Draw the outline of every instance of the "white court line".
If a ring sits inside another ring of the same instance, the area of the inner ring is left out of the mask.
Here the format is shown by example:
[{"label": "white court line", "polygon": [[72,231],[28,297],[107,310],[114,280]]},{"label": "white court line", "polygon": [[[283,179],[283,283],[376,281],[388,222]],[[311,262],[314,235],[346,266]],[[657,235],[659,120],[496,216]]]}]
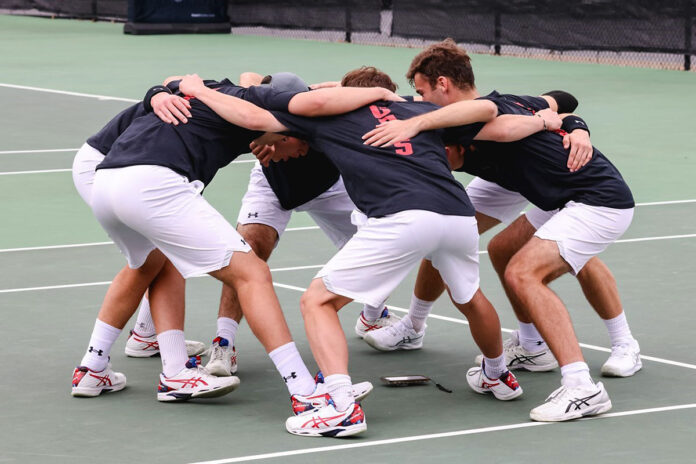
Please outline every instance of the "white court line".
[{"label": "white court line", "polygon": [[676,204],[687,203],[691,203],[696,202],[696,199],[688,199],[686,200],[664,201],[656,202],[652,202],[636,203],[636,206],[648,206],[667,205]]},{"label": "white court line", "polygon": [[[70,244],[66,245],[44,246],[32,247],[16,248],[0,249],[0,253],[20,251],[30,251],[56,249],[95,246],[99,246],[113,244],[113,242],[92,242],[94,243]],[[696,234],[686,234],[684,235],[675,235],[655,237],[648,237],[619,240],[614,243],[628,243],[649,241],[675,239],[690,238],[696,237]],[[285,232],[290,232],[312,230],[318,230],[319,226],[305,226],[305,227],[286,228]],[[480,250],[478,254],[487,254],[487,250]]]},{"label": "white court line", "polygon": [[[36,174],[49,173],[66,172],[70,172],[73,170],[70,168],[66,168],[64,169],[38,170],[26,171],[16,171],[0,172],[0,175],[15,175]],[[229,164],[235,164],[252,163],[256,162],[256,159],[248,160],[236,160]]]},{"label": "white court line", "polygon": [[[376,446],[389,445],[400,443],[437,439],[504,431],[542,426],[558,425],[557,423],[545,422],[525,422],[500,426],[471,429],[440,433],[428,434],[381,440],[377,440],[339,445],[284,451],[216,460],[196,462],[191,464],[224,464],[259,460],[318,453]],[[579,419],[584,421],[597,420],[603,420],[612,418],[696,408],[696,403],[664,407],[644,409],[605,414],[594,417]]]},{"label": "white court line", "polygon": [[28,154],[36,153],[40,153],[63,152],[77,152],[80,148],[76,148],[72,149],[51,149],[29,150],[3,151],[0,151],[0,154],[21,154],[30,153]]},{"label": "white court line", "polygon": [[16,171],[4,172],[0,172],[0,176],[15,175],[38,174],[48,173],[67,172],[71,172],[73,169],[52,169],[50,170],[46,170],[24,171]]},{"label": "white court line", "polygon": [[13,88],[23,90],[28,90],[74,96],[91,98],[95,98],[99,100],[108,100],[121,101],[135,103],[141,101],[133,99],[109,96],[95,94],[91,94],[59,90],[19,85],[0,83],[0,87]]}]

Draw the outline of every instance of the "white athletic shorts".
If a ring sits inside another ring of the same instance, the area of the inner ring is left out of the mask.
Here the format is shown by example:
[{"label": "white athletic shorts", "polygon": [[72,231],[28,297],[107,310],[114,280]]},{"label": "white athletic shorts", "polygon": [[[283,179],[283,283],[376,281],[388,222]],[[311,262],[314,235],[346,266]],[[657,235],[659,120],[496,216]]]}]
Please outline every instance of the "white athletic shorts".
[{"label": "white athletic shorts", "polygon": [[307,212],[338,249],[342,248],[355,233],[357,229],[351,222],[351,214],[355,206],[346,191],[341,178],[326,191],[316,198],[292,210],[284,210],[262,171],[261,165],[257,162],[251,171],[247,192],[243,198],[239,215],[237,220],[238,224],[265,224],[275,229],[280,237],[286,228],[293,211],[302,212]]},{"label": "white athletic shorts", "polygon": [[528,204],[528,200],[518,193],[506,189],[492,182],[487,181],[476,176],[466,187],[466,191],[476,211],[498,220],[503,223],[509,224],[516,219]]},{"label": "white athletic shorts", "polygon": [[406,276],[412,268],[424,258],[430,260],[448,286],[454,300],[461,304],[469,302],[479,287],[478,235],[475,217],[443,215],[424,210],[408,210],[380,218],[369,218],[353,237],[319,272],[315,278],[321,278],[329,291],[375,307],[380,305]]},{"label": "white athletic shorts", "polygon": [[86,143],[85,142],[77,153],[74,159],[72,169],[72,173],[74,184],[79,194],[85,202],[89,205],[91,201],[92,188],[95,174],[96,166],[102,162],[106,156],[100,152]]},{"label": "white athletic shorts", "polygon": [[542,210],[535,206],[534,206],[524,213],[524,214],[529,223],[537,230],[542,226],[552,217],[557,213],[558,213],[559,209],[555,209],[550,211],[546,211]]},{"label": "white athletic shorts", "polygon": [[534,235],[542,239],[555,241],[558,245],[561,256],[571,267],[575,276],[589,260],[603,251],[612,243],[619,239],[628,228],[632,220],[634,209],[619,209],[604,207],[591,206],[570,201],[538,229]]},{"label": "white athletic shorts", "polygon": [[92,210],[100,223],[125,256],[131,268],[140,268],[153,248],[159,248],[185,278],[208,273],[227,266],[234,251],[249,252],[251,248],[228,222],[200,194],[204,185],[197,181],[189,182],[187,178],[165,167],[146,165],[139,165],[114,169],[103,169],[96,172],[92,193]]}]

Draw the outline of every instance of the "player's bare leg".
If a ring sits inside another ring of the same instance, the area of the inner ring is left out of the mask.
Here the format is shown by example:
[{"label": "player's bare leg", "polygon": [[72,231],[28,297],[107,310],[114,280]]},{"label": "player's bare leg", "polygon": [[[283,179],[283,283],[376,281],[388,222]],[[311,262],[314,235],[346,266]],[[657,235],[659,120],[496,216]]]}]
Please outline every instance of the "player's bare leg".
[{"label": "player's bare leg", "polygon": [[[218,314],[216,336],[210,348],[210,358],[205,367],[212,373],[219,376],[228,376],[237,372],[238,368],[238,358],[235,344],[236,334],[243,315],[236,291],[230,286],[223,284],[222,288]],[[268,260],[278,239],[278,232],[273,228],[264,224],[237,224],[237,230],[243,238],[251,247],[258,257],[264,261]]]}]

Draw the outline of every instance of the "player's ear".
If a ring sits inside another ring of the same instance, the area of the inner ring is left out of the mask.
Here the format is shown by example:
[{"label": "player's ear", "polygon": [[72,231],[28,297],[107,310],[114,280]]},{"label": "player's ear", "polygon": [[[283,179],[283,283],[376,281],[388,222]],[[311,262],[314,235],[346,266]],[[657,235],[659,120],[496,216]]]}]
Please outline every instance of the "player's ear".
[{"label": "player's ear", "polygon": [[444,76],[438,76],[437,80],[436,81],[436,87],[440,87],[442,90],[446,92],[449,88],[450,86],[450,82],[448,78]]}]

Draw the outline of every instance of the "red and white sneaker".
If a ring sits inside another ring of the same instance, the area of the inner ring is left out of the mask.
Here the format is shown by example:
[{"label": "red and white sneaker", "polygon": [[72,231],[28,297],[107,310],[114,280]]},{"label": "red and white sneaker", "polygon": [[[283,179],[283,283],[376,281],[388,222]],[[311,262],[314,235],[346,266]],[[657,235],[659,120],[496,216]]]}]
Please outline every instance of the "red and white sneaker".
[{"label": "red and white sneaker", "polygon": [[491,379],[486,376],[483,366],[479,367],[474,367],[468,370],[467,375],[467,382],[474,391],[481,394],[492,393],[497,399],[505,401],[514,399],[522,395],[523,391],[519,385],[515,376],[509,370],[505,372],[497,379]]},{"label": "red and white sneaker", "polygon": [[201,359],[193,357],[187,362],[185,368],[173,377],[167,377],[161,372],[158,388],[157,399],[164,402],[171,401],[183,401],[195,398],[209,398],[223,396],[233,391],[239,386],[240,382],[239,378],[235,376],[223,377],[212,376],[206,369],[198,365]]},{"label": "red and white sneaker", "polygon": [[[130,357],[142,358],[155,356],[159,354],[159,346],[157,341],[156,334],[146,337],[142,336],[131,330],[125,349],[125,354]],[[188,357],[200,355],[206,350],[205,344],[199,341],[185,340]]]},{"label": "red and white sneaker", "polygon": [[363,432],[367,429],[366,419],[363,411],[359,403],[352,403],[346,410],[341,412],[336,410],[332,399],[328,404],[322,408],[288,418],[286,421],[286,430],[290,433],[297,435],[308,436],[341,437],[353,435]]},{"label": "red and white sneaker", "polygon": [[84,366],[79,366],[74,369],[72,380],[72,388],[71,395],[77,397],[93,397],[98,396],[103,392],[115,392],[124,389],[126,385],[126,376],[121,373],[112,371],[110,362],[103,371],[97,372],[90,369]]},{"label": "red and white sneaker", "polygon": [[220,337],[215,337],[209,351],[210,355],[210,359],[205,367],[211,374],[218,376],[229,376],[234,374],[238,371],[237,360],[237,351],[235,347],[230,345],[227,339]]},{"label": "red and white sneaker", "polygon": [[365,318],[362,310],[355,326],[355,332],[358,337],[364,338],[367,333],[371,331],[390,326],[398,322],[401,318],[389,312],[387,307],[385,307],[382,312],[379,318],[373,321],[370,321]]},{"label": "red and white sneaker", "polygon": [[[315,381],[316,385],[315,390],[311,395],[291,395],[291,401],[293,413],[297,415],[324,407],[332,401],[328,393],[322,372],[320,370],[315,376]],[[369,381],[365,381],[353,384],[353,397],[356,402],[360,401],[370,394],[374,387]]]}]

